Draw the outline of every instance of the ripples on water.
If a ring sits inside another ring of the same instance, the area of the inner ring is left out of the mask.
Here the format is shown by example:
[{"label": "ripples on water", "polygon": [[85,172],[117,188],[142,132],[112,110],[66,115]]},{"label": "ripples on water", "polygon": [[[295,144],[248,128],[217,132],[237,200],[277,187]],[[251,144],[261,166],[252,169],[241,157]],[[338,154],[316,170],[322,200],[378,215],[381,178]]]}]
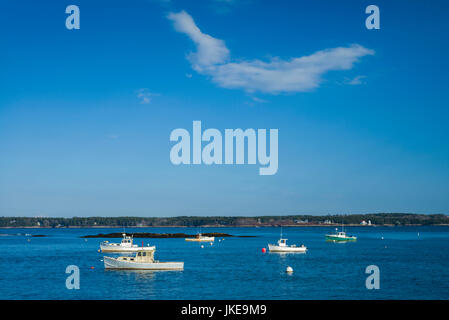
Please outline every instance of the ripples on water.
[{"label": "ripples on water", "polygon": [[[223,232],[235,235],[254,235],[254,238],[227,238],[220,242],[217,238],[213,245],[186,242],[182,239],[135,239],[140,246],[142,240],[157,247],[156,259],[162,261],[185,261],[184,271],[122,271],[104,270],[99,244],[104,239],[81,239],[81,235],[124,231],[120,229],[2,229],[0,240],[0,299],[264,299],[449,299],[449,227],[349,227],[347,232],[358,236],[357,242],[347,243],[326,243],[323,236],[332,229],[323,227],[293,228],[284,228],[283,232],[289,244],[305,244],[309,249],[306,254],[286,254],[262,253],[261,249],[279,239],[280,228],[203,228],[203,232]],[[366,290],[365,285],[365,267],[372,264],[379,266],[381,275],[380,290]],[[80,290],[68,290],[65,286],[65,267],[73,264],[80,267]],[[128,228],[126,232],[196,233],[195,228]],[[44,234],[49,236],[40,238],[25,236],[25,234]],[[291,274],[285,273],[286,266],[291,266],[295,271]],[[115,243],[121,239],[113,239]]]}]

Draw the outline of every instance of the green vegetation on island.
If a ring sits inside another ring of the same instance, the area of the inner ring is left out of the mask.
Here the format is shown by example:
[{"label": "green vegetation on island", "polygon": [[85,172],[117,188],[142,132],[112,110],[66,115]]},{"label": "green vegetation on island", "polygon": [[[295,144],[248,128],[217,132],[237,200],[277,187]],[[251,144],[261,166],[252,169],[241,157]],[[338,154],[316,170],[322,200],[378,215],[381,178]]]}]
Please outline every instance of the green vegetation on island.
[{"label": "green vegetation on island", "polygon": [[313,215],[260,216],[250,217],[228,216],[190,216],[168,217],[83,217],[62,218],[50,217],[0,217],[0,228],[15,227],[51,227],[55,228],[62,227],[189,227],[212,226],[223,227],[270,226],[322,226],[338,224],[355,225],[449,225],[449,216],[444,214],[428,214],[390,213],[378,213],[374,214],[330,215],[317,216]]}]

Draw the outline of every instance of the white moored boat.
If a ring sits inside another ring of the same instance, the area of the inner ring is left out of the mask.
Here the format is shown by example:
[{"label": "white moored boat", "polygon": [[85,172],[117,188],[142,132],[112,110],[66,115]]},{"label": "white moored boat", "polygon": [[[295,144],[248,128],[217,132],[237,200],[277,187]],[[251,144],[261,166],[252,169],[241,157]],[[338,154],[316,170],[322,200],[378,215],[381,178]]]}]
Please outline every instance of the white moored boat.
[{"label": "white moored boat", "polygon": [[185,241],[200,242],[214,242],[215,238],[215,237],[202,236],[201,232],[194,237],[192,238],[185,238]]},{"label": "white moored boat", "polygon": [[286,243],[287,239],[282,239],[282,238],[278,240],[277,245],[273,244],[268,244],[269,250],[271,252],[297,252],[304,253],[307,251],[307,247],[303,245],[299,246],[293,245],[288,246]]},{"label": "white moored boat", "polygon": [[154,246],[141,247],[137,246],[139,245],[133,244],[133,240],[132,236],[128,236],[127,237],[125,233],[122,233],[123,237],[121,241],[121,243],[110,243],[107,241],[102,242],[100,245],[101,252],[136,252],[139,250],[149,251],[156,250]]},{"label": "white moored boat", "polygon": [[125,257],[123,256],[115,258],[113,257],[104,256],[104,263],[105,269],[114,269],[137,270],[183,270],[184,266],[184,262],[161,262],[154,260],[154,256],[155,248],[151,251],[139,249],[134,257]]},{"label": "white moored boat", "polygon": [[277,252],[304,253],[307,251],[307,247],[303,245],[299,246],[293,245],[288,246],[287,243],[287,239],[283,239],[282,236],[282,228],[281,230],[281,234],[280,238],[277,243],[277,245],[273,244],[268,244],[269,251],[272,252]]}]

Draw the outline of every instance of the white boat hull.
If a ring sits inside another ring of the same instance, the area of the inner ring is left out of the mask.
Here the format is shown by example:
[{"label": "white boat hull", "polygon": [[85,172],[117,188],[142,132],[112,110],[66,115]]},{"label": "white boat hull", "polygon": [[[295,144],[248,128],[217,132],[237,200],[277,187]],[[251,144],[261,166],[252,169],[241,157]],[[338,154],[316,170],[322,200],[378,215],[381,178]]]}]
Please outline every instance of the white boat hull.
[{"label": "white boat hull", "polygon": [[270,253],[271,252],[281,252],[300,253],[304,253],[308,250],[307,249],[306,247],[299,247],[283,246],[279,246],[270,244],[268,245]]},{"label": "white boat hull", "polygon": [[128,247],[116,245],[100,245],[101,252],[110,252],[108,253],[115,252],[136,252],[140,250],[148,251],[152,251],[155,250],[155,246],[139,247],[138,246]]},{"label": "white boat hull", "polygon": [[185,241],[198,242],[214,242],[215,238],[216,237],[202,237],[200,238],[185,238]]},{"label": "white boat hull", "polygon": [[152,263],[144,262],[139,262],[127,261],[119,260],[115,258],[104,256],[104,263],[105,269],[112,269],[135,270],[183,270],[184,266],[184,262],[150,262]]}]

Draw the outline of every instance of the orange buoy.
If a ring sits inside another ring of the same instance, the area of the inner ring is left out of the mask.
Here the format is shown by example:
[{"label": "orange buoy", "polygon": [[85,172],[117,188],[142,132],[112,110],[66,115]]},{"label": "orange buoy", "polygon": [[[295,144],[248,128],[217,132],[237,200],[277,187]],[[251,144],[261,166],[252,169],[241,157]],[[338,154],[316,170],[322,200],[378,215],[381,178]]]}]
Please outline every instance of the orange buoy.
[{"label": "orange buoy", "polygon": [[262,248],[262,253],[265,253],[266,252],[266,248]]},{"label": "orange buoy", "polygon": [[94,269],[93,265],[92,267],[91,265],[91,269]]}]

